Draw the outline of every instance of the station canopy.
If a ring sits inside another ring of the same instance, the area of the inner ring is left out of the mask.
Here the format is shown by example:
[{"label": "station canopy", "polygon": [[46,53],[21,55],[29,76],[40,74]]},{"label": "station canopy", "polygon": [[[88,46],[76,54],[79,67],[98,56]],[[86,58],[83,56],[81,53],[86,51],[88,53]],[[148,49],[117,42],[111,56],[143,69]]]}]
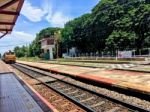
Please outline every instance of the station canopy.
[{"label": "station canopy", "polygon": [[11,33],[18,17],[23,4],[24,0],[0,0],[0,38],[4,37],[6,35]]}]

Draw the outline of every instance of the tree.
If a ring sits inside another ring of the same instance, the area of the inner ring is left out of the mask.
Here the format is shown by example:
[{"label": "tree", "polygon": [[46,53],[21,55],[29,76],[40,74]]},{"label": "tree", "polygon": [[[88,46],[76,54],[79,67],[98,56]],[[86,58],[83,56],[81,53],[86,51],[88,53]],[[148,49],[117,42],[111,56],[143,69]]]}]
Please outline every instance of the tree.
[{"label": "tree", "polygon": [[[40,42],[39,42],[41,39],[49,37],[53,35],[58,40],[59,40],[59,44],[61,52],[67,52],[71,47],[75,47],[77,48],[79,52],[85,53],[96,52],[98,51],[99,53],[105,50],[115,52],[116,49],[121,50],[138,49],[136,50],[146,47],[150,47],[150,4],[149,0],[102,0],[92,9],[91,13],[85,14],[66,23],[64,28],[63,29],[59,28],[47,28],[42,30],[37,34],[35,39],[29,47],[29,52],[30,56],[35,56],[35,55],[39,56],[40,52],[41,54]],[[19,56],[24,56],[24,54],[20,51],[19,50],[24,48],[18,48],[20,49],[15,51],[17,51]],[[61,30],[61,34],[56,33]],[[62,37],[59,39],[57,37]]]},{"label": "tree", "polygon": [[136,14],[134,18],[134,24],[133,26],[134,30],[138,37],[136,40],[136,45],[137,49],[141,49],[143,46],[144,48],[145,42],[149,42],[147,41],[150,36],[150,4],[147,4],[143,2],[143,3],[139,5],[139,6],[136,10],[135,12]]},{"label": "tree", "polygon": [[18,46],[14,48],[14,51],[17,57],[23,57],[27,56],[27,48],[28,47],[24,46],[21,47]]},{"label": "tree", "polygon": [[[134,48],[130,46],[133,46],[134,45],[134,41],[136,38],[136,34],[133,32],[127,32],[119,30],[120,31],[113,31],[111,35],[106,39],[106,45],[108,49],[106,50],[110,49],[109,50],[116,52],[114,51],[118,49],[121,50],[129,50]],[[125,46],[127,47],[124,47]]]},{"label": "tree", "polygon": [[30,56],[40,56],[41,52],[41,47],[40,40],[42,40],[44,38],[48,38],[49,37],[53,38],[56,31],[57,33],[60,29],[61,31],[61,28],[50,28],[52,27],[44,29],[43,29],[37,34],[35,39],[32,43],[29,48],[30,54]]}]

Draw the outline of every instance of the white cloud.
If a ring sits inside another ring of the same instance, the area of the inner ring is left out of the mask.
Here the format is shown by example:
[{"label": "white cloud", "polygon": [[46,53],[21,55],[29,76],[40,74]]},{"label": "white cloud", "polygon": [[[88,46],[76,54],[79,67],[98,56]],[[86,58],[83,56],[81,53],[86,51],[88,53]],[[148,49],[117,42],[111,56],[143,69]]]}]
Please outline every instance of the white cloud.
[{"label": "white cloud", "polygon": [[57,12],[53,14],[52,16],[48,15],[46,18],[46,19],[52,26],[63,27],[64,27],[64,24],[72,18],[66,17],[65,14],[64,16],[62,12]]},{"label": "white cloud", "polygon": [[43,7],[43,12],[46,14],[51,16],[53,12],[53,10],[52,1],[50,4],[49,0],[43,0],[42,9]]},{"label": "white cloud", "polygon": [[25,1],[23,7],[21,11],[21,14],[28,18],[29,20],[33,22],[37,22],[41,21],[45,14],[46,14],[45,11],[44,12],[41,8],[30,5],[32,4],[26,0]]},{"label": "white cloud", "polygon": [[44,11],[46,12],[47,10],[47,13],[45,17],[45,18],[52,26],[57,27],[63,27],[65,23],[71,19],[72,18],[66,15],[66,9],[65,11],[66,7],[61,6],[61,8],[59,7],[60,8],[58,11],[58,8],[54,8],[53,5],[53,4],[52,0],[50,4],[49,0],[44,0],[43,7]]},{"label": "white cloud", "polygon": [[26,41],[31,41],[36,37],[34,35],[27,33],[26,33],[22,31],[15,31],[12,33],[12,37],[22,39]]},{"label": "white cloud", "polygon": [[[1,39],[0,40],[0,46],[2,43],[3,41],[14,42],[12,43],[25,42],[31,42],[35,37],[36,36],[28,33],[26,33],[22,31],[13,31],[12,33],[7,35]],[[7,43],[3,43],[4,44],[9,44]]]},{"label": "white cloud", "polygon": [[12,49],[16,46],[20,46],[25,45],[30,43],[35,39],[35,35],[34,35],[27,33],[26,33],[22,31],[13,31],[11,34],[6,36],[1,39],[0,40],[0,53],[3,53],[9,50],[14,50]]},{"label": "white cloud", "polygon": [[62,8],[63,11],[60,11],[61,9],[59,11],[55,9],[54,11],[52,1],[51,2],[48,0],[43,0],[43,2],[42,7],[36,7],[31,4],[28,0],[26,0],[21,11],[21,14],[28,18],[30,21],[35,22],[39,22],[43,20],[45,20],[51,24],[51,26],[56,27],[63,27],[65,23],[71,19],[71,17],[70,17],[66,15],[65,16],[65,12]]}]

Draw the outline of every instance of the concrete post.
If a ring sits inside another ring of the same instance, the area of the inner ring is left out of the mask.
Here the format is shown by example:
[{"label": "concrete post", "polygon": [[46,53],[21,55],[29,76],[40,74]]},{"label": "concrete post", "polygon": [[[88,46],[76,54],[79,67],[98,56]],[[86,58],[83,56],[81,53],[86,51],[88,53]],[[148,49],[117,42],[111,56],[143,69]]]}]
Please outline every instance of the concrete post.
[{"label": "concrete post", "polygon": [[50,60],[54,59],[53,58],[53,50],[51,46],[49,49],[50,56]]},{"label": "concrete post", "polygon": [[116,60],[118,60],[118,50],[116,50]]},{"label": "concrete post", "polygon": [[135,57],[135,50],[133,50],[133,57]]},{"label": "concrete post", "polygon": [[142,55],[141,52],[141,48],[139,51],[140,57]]}]

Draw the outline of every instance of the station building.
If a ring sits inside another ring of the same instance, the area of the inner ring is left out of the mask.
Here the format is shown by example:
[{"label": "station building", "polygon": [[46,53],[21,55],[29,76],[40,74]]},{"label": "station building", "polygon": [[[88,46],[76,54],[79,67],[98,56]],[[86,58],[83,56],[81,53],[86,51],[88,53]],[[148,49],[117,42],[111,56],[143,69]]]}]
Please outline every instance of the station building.
[{"label": "station building", "polygon": [[42,57],[45,59],[50,59],[50,60],[54,59],[54,50],[56,42],[54,38],[54,36],[50,36],[50,37],[43,38],[41,41],[40,39],[42,52]]}]

